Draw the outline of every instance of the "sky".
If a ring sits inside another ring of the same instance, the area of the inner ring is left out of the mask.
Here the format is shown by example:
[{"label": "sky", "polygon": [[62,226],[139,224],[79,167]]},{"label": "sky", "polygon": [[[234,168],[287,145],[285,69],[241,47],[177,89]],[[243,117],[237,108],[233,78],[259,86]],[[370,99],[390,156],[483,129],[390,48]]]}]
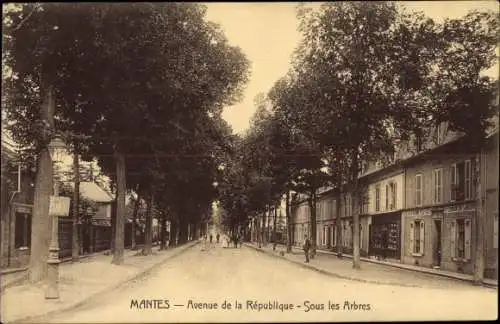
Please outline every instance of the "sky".
[{"label": "sky", "polygon": [[[251,75],[244,94],[244,98],[240,103],[224,109],[223,117],[232,127],[234,132],[241,133],[249,126],[249,121],[255,109],[253,103],[255,96],[261,92],[266,93],[278,79],[285,75],[290,67],[290,61],[292,53],[300,40],[300,36],[297,30],[298,25],[295,14],[296,3],[286,2],[278,3],[206,3],[207,9],[207,19],[220,24],[224,30],[230,44],[241,48],[251,62]],[[498,1],[417,1],[413,2],[401,2],[411,10],[421,11],[440,23],[445,17],[458,18],[464,15],[471,9],[490,9],[498,12]],[[493,69],[488,73],[498,77],[498,67]]]}]

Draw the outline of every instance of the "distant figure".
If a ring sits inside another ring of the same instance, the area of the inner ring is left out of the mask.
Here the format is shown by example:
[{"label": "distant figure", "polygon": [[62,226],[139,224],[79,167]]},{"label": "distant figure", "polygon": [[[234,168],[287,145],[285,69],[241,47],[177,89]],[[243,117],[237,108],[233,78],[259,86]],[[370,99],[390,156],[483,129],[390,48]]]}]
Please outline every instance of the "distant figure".
[{"label": "distant figure", "polygon": [[234,243],[234,247],[237,248],[238,241],[237,236],[237,234],[233,234],[232,238]]},{"label": "distant figure", "polygon": [[217,234],[216,237],[217,245],[219,242],[220,236],[218,232]]},{"label": "distant figure", "polygon": [[222,247],[224,248],[228,248],[229,246],[229,239],[225,234],[222,239]]},{"label": "distant figure", "polygon": [[211,244],[213,240],[213,236],[211,233],[209,237],[210,242]]},{"label": "distant figure", "polygon": [[307,236],[305,236],[303,245],[303,249],[305,254],[305,262],[308,263],[309,263],[309,251],[311,247],[311,245],[310,241]]},{"label": "distant figure", "polygon": [[204,235],[202,245],[201,251],[205,251],[207,248],[207,235]]}]

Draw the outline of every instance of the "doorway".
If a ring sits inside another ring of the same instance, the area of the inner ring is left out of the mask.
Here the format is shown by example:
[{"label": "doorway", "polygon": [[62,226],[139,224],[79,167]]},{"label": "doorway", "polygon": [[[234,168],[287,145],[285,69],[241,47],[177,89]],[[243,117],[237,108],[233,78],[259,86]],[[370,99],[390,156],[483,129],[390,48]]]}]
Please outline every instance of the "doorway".
[{"label": "doorway", "polygon": [[435,268],[439,268],[441,265],[441,257],[442,247],[441,243],[442,239],[441,234],[441,227],[442,223],[441,220],[434,220],[434,224],[435,232],[434,241],[433,248],[434,246],[433,253],[433,264]]}]

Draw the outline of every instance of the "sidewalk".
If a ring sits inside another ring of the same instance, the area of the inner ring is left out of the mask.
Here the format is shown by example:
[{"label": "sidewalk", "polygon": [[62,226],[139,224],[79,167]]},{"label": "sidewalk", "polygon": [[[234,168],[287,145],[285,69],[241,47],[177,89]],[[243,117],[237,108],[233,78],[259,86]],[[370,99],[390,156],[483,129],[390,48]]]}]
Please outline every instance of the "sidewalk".
[{"label": "sidewalk", "polygon": [[[0,281],[1,291],[15,285],[23,284],[27,280],[28,276],[28,267],[22,267],[20,268],[8,268],[0,269]],[[94,258],[100,255],[110,254],[110,250],[105,250],[97,252],[81,255],[79,257],[80,261],[89,258]],[[61,264],[64,263],[71,262],[73,258],[69,257],[61,259]],[[126,253],[131,249],[126,249]]]},{"label": "sidewalk", "polygon": [[[365,258],[361,258],[361,269],[352,269],[352,256],[345,255],[340,259],[333,252],[318,250],[315,258],[311,259],[310,263],[305,263],[304,258],[303,251],[294,247],[292,253],[284,253],[287,249],[282,245],[278,245],[275,252],[272,248],[272,244],[268,244],[266,247],[258,248],[256,244],[248,243],[244,245],[274,256],[282,258],[307,268],[332,276],[344,279],[353,280],[362,282],[410,287],[435,288],[462,288],[471,287],[472,276],[445,271],[411,266],[398,263],[379,261]],[[488,286],[497,288],[496,282],[492,281]]]},{"label": "sidewalk", "polygon": [[159,251],[158,247],[153,248],[153,254],[148,256],[139,255],[140,251],[125,250],[124,263],[120,265],[111,264],[112,256],[103,254],[84,259],[77,263],[62,263],[59,269],[59,282],[60,296],[59,300],[44,300],[44,283],[18,285],[2,289],[1,322],[34,321],[39,317],[71,309],[81,305],[98,295],[112,290],[125,283],[146,274],[169,259],[196,245],[200,241],[194,241],[175,248]]}]

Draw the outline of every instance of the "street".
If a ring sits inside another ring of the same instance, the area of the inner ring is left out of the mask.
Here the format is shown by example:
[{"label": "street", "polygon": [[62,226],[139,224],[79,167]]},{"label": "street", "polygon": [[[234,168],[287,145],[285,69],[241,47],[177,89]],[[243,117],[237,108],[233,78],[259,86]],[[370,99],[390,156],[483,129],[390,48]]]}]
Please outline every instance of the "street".
[{"label": "street", "polygon": [[243,321],[247,322],[266,321],[350,321],[397,320],[494,319],[497,315],[497,290],[458,283],[454,285],[436,285],[431,288],[414,288],[365,283],[349,280],[333,278],[248,248],[223,248],[214,243],[211,249],[203,251],[199,245],[183,253],[167,263],[145,278],[129,283],[74,310],[42,320],[46,322],[229,322]]}]

